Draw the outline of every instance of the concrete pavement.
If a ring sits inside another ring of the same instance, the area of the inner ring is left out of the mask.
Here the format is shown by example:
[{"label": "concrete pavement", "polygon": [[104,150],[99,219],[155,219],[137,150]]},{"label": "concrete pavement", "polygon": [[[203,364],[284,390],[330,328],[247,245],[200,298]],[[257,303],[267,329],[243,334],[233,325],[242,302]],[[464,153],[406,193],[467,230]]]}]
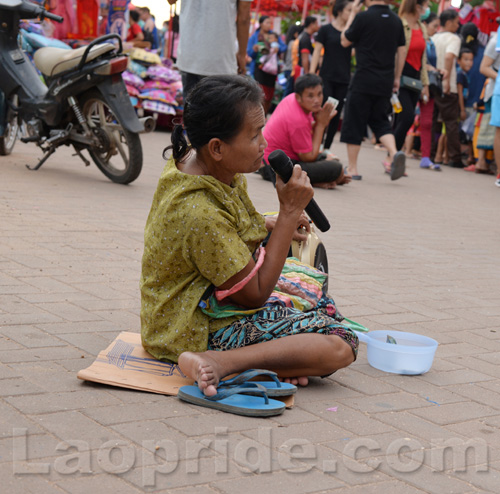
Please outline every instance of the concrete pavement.
[{"label": "concrete pavement", "polygon": [[[121,330],[139,332],[139,282],[144,226],[162,164],[161,153],[170,135],[160,132],[142,137],[145,156],[143,174],[130,186],[114,185],[93,166],[87,168],[69,149],[61,149],[36,173],[23,167],[40,155],[36,147],[19,143],[10,157],[0,157],[0,484],[4,493],[137,493],[141,492],[272,493],[453,493],[498,492],[500,481],[500,290],[498,205],[500,190],[492,185],[495,179],[445,167],[442,173],[418,169],[418,161],[409,161],[408,177],[391,183],[380,163],[384,155],[368,146],[362,148],[359,171],[364,180],[333,190],[316,190],[315,198],[330,220],[333,228],[321,236],[327,248],[331,273],[330,290],[343,314],[373,329],[390,329],[414,332],[434,337],[440,343],[431,372],[421,376],[400,376],[377,371],[366,362],[366,345],[361,344],[358,362],[328,379],[315,379],[297,394],[295,408],[274,419],[250,419],[187,405],[174,398],[81,382],[75,378]],[[250,194],[262,212],[278,208],[274,188],[255,174],[248,177]],[[345,160],[345,146],[336,143],[333,150]]]}]

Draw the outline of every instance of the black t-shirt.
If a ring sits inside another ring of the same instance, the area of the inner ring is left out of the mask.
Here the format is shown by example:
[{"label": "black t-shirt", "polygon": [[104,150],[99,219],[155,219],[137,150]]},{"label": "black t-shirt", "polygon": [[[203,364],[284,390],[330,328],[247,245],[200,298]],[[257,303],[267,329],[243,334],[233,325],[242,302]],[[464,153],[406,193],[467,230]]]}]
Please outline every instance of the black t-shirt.
[{"label": "black t-shirt", "polygon": [[379,95],[390,95],[393,86],[395,58],[397,47],[405,45],[405,38],[403,24],[397,15],[390,11],[388,5],[372,5],[369,9],[358,14],[345,34],[346,38],[353,43],[356,53],[357,68],[351,84],[352,88],[363,93]]},{"label": "black t-shirt", "polygon": [[311,56],[314,50],[312,43],[310,34],[307,33],[307,32],[303,32],[305,33],[302,33],[299,39],[299,58],[298,63],[301,67],[302,65],[302,55],[303,51],[307,50],[309,53],[309,57]]},{"label": "black t-shirt", "polygon": [[350,80],[350,71],[352,47],[345,48],[341,44],[341,32],[336,29],[330,24],[321,27],[316,37],[316,41],[321,43],[324,48],[323,62],[320,71],[320,75],[323,79],[343,84],[348,84]]}]

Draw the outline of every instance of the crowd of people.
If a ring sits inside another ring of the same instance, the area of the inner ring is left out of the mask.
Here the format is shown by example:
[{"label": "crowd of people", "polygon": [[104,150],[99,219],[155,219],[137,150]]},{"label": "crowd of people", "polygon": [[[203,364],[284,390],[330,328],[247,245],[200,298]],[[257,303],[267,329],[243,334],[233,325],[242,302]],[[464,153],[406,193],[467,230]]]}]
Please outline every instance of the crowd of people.
[{"label": "crowd of people", "polygon": [[[263,15],[259,20],[259,26],[248,42],[249,72],[261,86],[264,92],[266,113],[272,106],[277,74],[275,63],[269,71],[268,59],[272,56],[282,58],[287,82],[283,100],[278,104],[276,119],[272,114],[267,125],[273,129],[266,155],[276,149],[286,149],[295,162],[303,161],[291,146],[295,139],[292,134],[284,135],[285,122],[296,116],[283,114],[293,108],[289,97],[298,78],[306,74],[319,75],[323,98],[323,108],[332,98],[337,110],[331,112],[318,147],[310,143],[308,151],[316,155],[311,161],[321,163],[321,171],[329,170],[319,184],[329,183],[335,166],[325,168],[325,158],[332,159],[330,151],[336,133],[341,130],[340,141],[347,144],[348,163],[345,169],[346,180],[361,180],[357,162],[361,142],[368,137],[369,127],[378,146],[387,151],[387,159],[383,161],[384,171],[394,179],[404,175],[406,157],[419,157],[421,168],[441,171],[444,165],[477,173],[495,175],[496,166],[494,156],[496,130],[495,85],[497,64],[496,33],[492,34],[486,47],[480,43],[478,26],[472,22],[461,25],[458,11],[450,8],[438,15],[430,10],[429,0],[403,0],[396,16],[384,0],[336,0],[332,5],[331,22],[320,27],[317,17],[307,16],[302,26],[293,25],[287,34],[285,44],[278,37],[275,52],[271,47],[273,34],[271,19]],[[318,128],[324,126],[323,115],[307,109],[301,109],[319,117],[309,116],[313,125],[312,142],[317,143]],[[271,181],[273,175],[263,168],[263,177]],[[497,138],[497,157],[500,152],[500,129]],[[300,106],[303,96],[295,91],[295,97]],[[351,70],[353,58],[356,65],[353,76]],[[500,174],[494,183],[500,187]],[[303,148],[304,140],[294,146]]]},{"label": "crowd of people", "polygon": [[146,48],[154,50],[161,49],[162,41],[162,35],[159,31],[156,26],[155,20],[148,7],[137,7],[129,12],[129,29],[128,29],[126,41],[132,43],[133,46],[141,48]]}]

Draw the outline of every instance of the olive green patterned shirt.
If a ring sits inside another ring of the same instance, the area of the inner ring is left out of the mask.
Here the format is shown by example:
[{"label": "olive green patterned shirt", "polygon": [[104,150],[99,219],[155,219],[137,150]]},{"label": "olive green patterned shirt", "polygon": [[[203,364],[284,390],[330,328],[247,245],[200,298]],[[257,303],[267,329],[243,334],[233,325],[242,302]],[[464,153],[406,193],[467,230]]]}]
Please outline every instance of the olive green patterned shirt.
[{"label": "olive green patterned shirt", "polygon": [[156,358],[177,362],[178,356],[185,351],[203,351],[207,349],[209,332],[215,331],[234,322],[238,317],[213,319],[202,312],[198,305],[202,296],[211,285],[219,286],[243,269],[249,262],[252,254],[267,234],[264,218],[255,209],[248,195],[246,179],[242,174],[236,174],[230,187],[209,175],[198,176],[181,173],[171,158],[165,167],[159,181],[145,229],[145,244],[142,262],[141,293],[141,331],[143,347]]}]

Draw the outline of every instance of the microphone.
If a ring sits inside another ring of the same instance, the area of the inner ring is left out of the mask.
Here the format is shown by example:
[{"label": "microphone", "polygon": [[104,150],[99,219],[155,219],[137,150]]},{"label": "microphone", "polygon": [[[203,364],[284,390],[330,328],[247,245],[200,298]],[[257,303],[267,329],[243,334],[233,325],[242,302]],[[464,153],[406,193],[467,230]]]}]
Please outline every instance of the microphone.
[{"label": "microphone", "polygon": [[[281,150],[276,150],[269,154],[268,160],[271,167],[281,178],[286,183],[291,178],[293,171],[293,164],[289,157]],[[328,220],[314,199],[311,199],[305,210],[313,222],[318,228],[320,231],[325,232],[331,228]]]}]

